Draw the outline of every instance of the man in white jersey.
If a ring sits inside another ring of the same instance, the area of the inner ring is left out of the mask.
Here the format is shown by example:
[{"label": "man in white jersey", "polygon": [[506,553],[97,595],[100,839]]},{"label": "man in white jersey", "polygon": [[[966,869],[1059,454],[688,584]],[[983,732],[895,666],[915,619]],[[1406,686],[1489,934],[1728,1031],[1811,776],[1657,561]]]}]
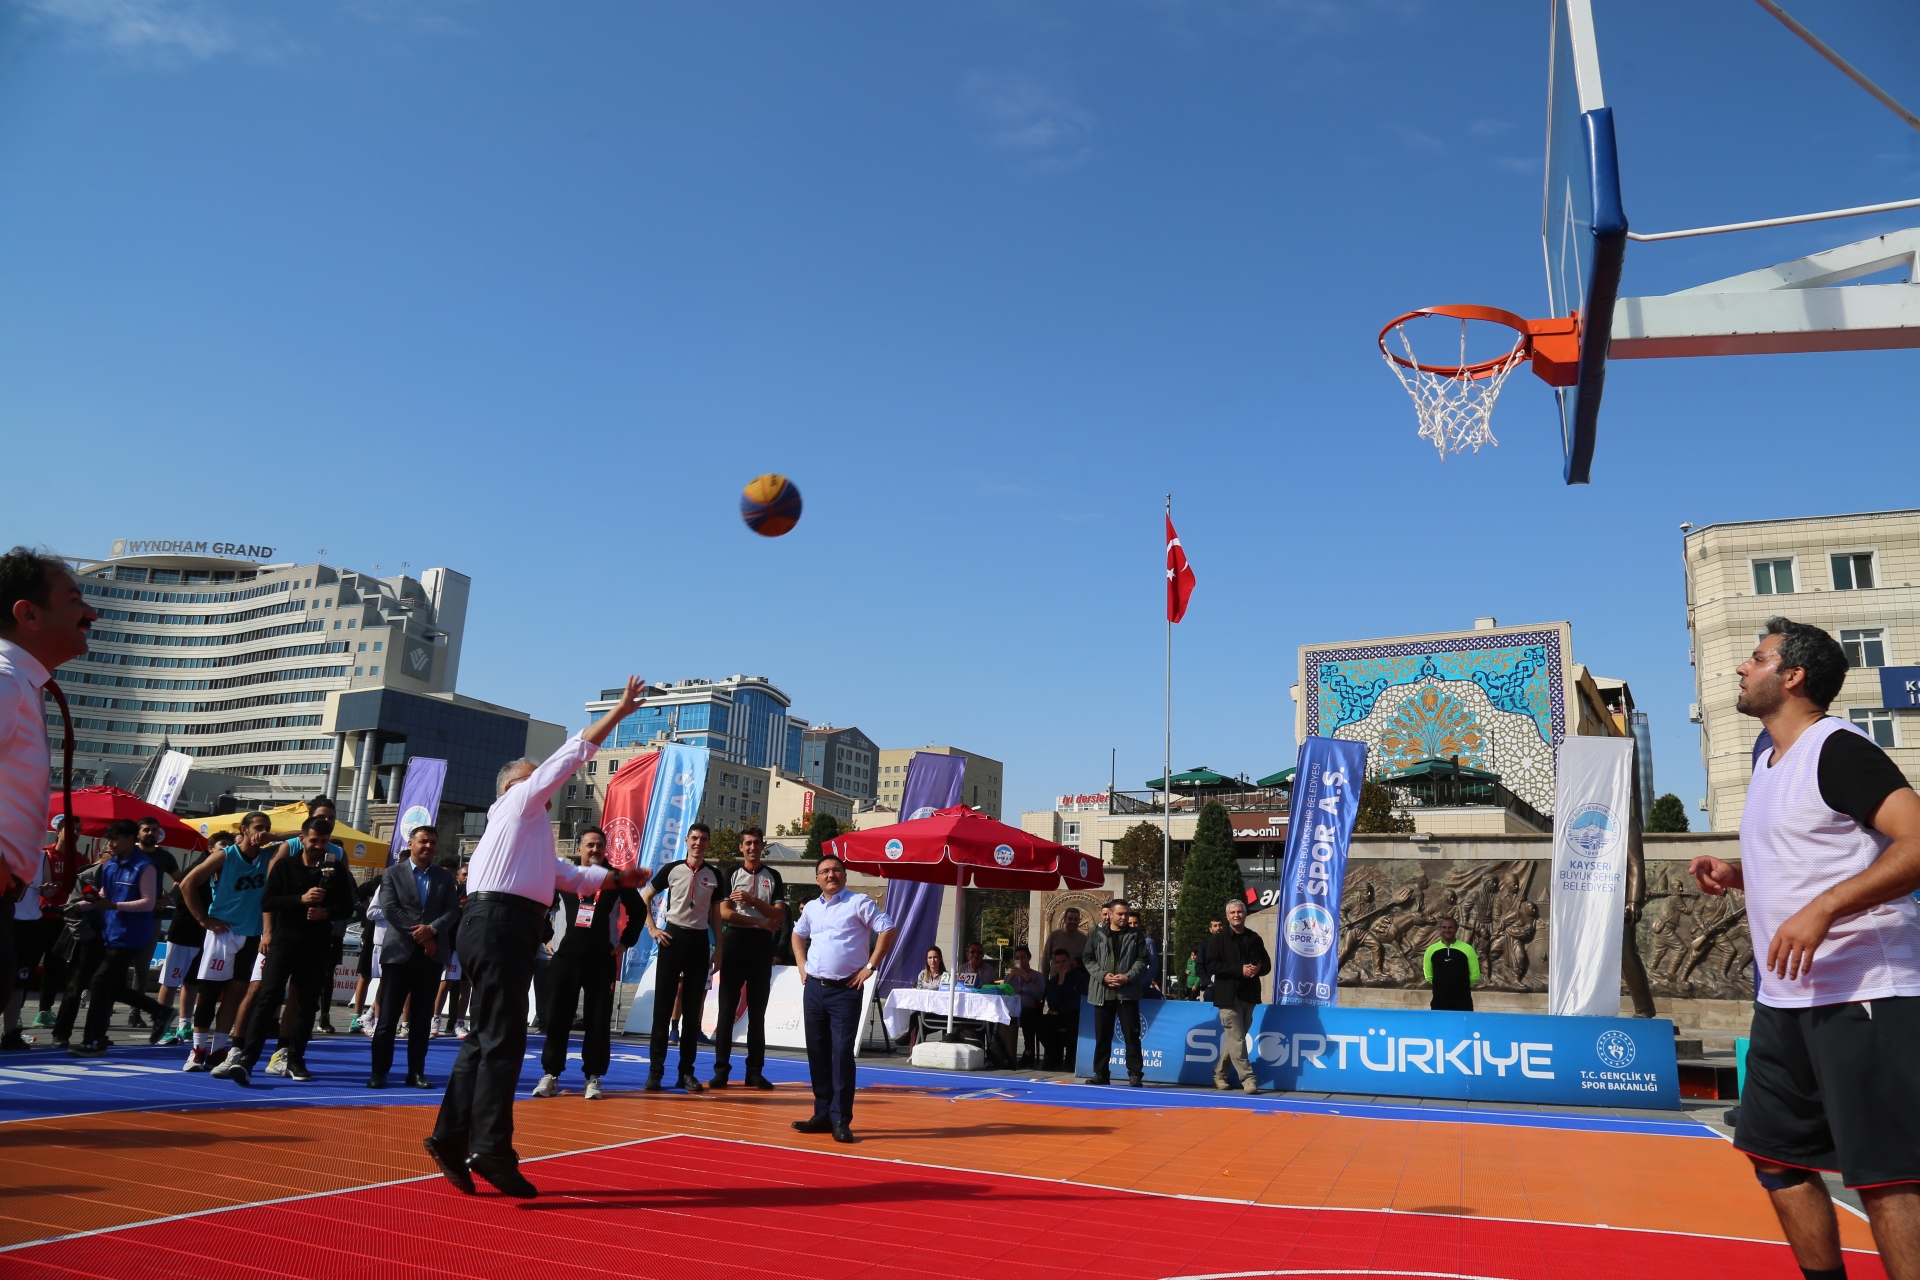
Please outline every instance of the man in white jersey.
[{"label": "man in white jersey", "polygon": [[1739,711],[1763,720],[1773,748],[1757,755],[1740,829],[1741,860],[1695,857],[1689,869],[1705,894],[1744,889],[1755,957],[1756,1001],[1735,1145],[1750,1158],[1806,1278],[1840,1280],[1845,1275],[1834,1208],[1818,1171],[1837,1171],[1864,1201],[1886,1273],[1895,1280],[1920,1280],[1920,907],[1911,896],[1920,885],[1920,798],[1881,749],[1846,721],[1826,714],[1844,681],[1848,665],[1841,646],[1824,630],[1776,617],[1740,669]]}]

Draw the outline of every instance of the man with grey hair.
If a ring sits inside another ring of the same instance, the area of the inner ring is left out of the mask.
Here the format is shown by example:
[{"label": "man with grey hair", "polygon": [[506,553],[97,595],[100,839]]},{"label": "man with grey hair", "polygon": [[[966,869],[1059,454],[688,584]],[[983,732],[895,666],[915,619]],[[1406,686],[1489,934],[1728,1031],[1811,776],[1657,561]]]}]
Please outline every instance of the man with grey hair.
[{"label": "man with grey hair", "polygon": [[1734,1146],[1750,1159],[1804,1275],[1820,1280],[1845,1277],[1836,1213],[1819,1171],[1836,1171],[1863,1201],[1887,1275],[1905,1280],[1920,1276],[1920,1117],[1911,1103],[1920,1093],[1920,908],[1911,895],[1920,885],[1920,798],[1885,752],[1848,721],[1828,714],[1849,669],[1842,646],[1820,628],[1773,617],[1751,655],[1739,667],[1738,710],[1764,722],[1768,743],[1756,751],[1740,828],[1740,861],[1695,857],[1689,871],[1708,896],[1744,889],[1755,963],[1754,1014]]},{"label": "man with grey hair", "polygon": [[1261,1001],[1261,977],[1271,971],[1271,961],[1263,940],[1253,931],[1246,928],[1246,903],[1239,899],[1229,899],[1223,908],[1227,928],[1206,937],[1201,950],[1202,967],[1211,980],[1211,997],[1220,1018],[1220,1052],[1214,1067],[1215,1089],[1229,1090],[1228,1063],[1232,1064],[1244,1093],[1258,1092],[1246,1046],[1253,1008]]},{"label": "man with grey hair", "polygon": [[648,875],[640,868],[582,867],[558,859],[549,811],[551,797],[642,701],[645,682],[630,676],[616,706],[544,761],[517,760],[501,769],[486,829],[471,859],[458,943],[463,968],[471,980],[475,1026],[462,1044],[449,1078],[434,1131],[423,1143],[445,1177],[462,1193],[473,1194],[475,1173],[509,1196],[532,1199],[538,1191],[520,1172],[513,1145],[512,1097],[525,1059],[528,996],[541,930],[558,887],[576,895],[595,894],[608,883],[636,889]]}]

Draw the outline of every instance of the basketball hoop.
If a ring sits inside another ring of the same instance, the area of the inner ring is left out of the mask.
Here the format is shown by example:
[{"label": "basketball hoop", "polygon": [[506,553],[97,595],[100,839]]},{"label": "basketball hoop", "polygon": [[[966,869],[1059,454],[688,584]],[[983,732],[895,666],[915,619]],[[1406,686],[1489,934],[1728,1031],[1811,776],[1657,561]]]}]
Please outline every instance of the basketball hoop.
[{"label": "basketball hoop", "polygon": [[[1379,335],[1381,353],[1412,399],[1420,424],[1419,437],[1434,443],[1443,464],[1448,455],[1498,442],[1489,427],[1493,407],[1509,374],[1524,361],[1531,361],[1535,373],[1552,386],[1573,386],[1578,372],[1578,318],[1529,320],[1502,309],[1475,305],[1449,305],[1417,309],[1388,322]],[[1416,358],[1407,324],[1429,316],[1460,321],[1458,364],[1424,364]],[[1501,355],[1476,362],[1467,361],[1468,322],[1485,322],[1512,328],[1517,335],[1512,347]],[[1389,335],[1396,337],[1404,355],[1396,354],[1389,346]]]}]

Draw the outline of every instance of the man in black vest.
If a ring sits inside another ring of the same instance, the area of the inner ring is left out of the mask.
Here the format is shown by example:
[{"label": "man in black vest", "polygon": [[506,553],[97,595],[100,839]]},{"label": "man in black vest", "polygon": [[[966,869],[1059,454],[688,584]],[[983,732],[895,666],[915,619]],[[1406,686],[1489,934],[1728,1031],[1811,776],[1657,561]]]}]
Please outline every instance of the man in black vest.
[{"label": "man in black vest", "polygon": [[383,874],[372,913],[384,920],[387,932],[380,951],[381,977],[368,1088],[385,1088],[393,1059],[398,1022],[410,1001],[407,1085],[419,1088],[430,1087],[425,1070],[432,1023],[431,1014],[441,977],[451,953],[451,940],[460,917],[459,896],[453,875],[435,863],[437,831],[423,824],[410,832],[406,858],[389,867]]},{"label": "man in black vest", "polygon": [[[547,1027],[541,1058],[543,1075],[533,1091],[535,1098],[558,1095],[575,1005],[585,996],[581,1052],[586,1101],[602,1098],[601,1079],[610,1065],[610,1027],[617,970],[616,931],[618,948],[630,948],[639,937],[645,910],[638,891],[609,884],[594,895],[579,896],[562,889],[559,895],[567,929],[553,952],[548,972]],[[608,867],[606,835],[599,827],[586,827],[578,837],[578,861],[582,867]],[[619,928],[619,908],[626,908],[625,928]]]},{"label": "man in black vest", "polygon": [[1474,1007],[1470,988],[1480,980],[1480,967],[1477,953],[1471,945],[1457,940],[1458,926],[1455,918],[1448,916],[1439,920],[1440,936],[1425,951],[1423,963],[1424,976],[1432,988],[1431,1009],[1472,1012]]}]

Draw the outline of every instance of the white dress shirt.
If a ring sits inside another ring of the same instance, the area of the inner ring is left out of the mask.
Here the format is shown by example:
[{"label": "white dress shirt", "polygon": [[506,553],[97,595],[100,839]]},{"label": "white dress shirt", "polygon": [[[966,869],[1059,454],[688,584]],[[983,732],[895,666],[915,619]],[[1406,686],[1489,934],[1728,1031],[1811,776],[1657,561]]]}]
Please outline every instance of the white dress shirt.
[{"label": "white dress shirt", "polygon": [[47,830],[50,787],[50,752],[42,690],[49,678],[48,670],[25,649],[0,638],[0,857],[13,881],[36,881]]},{"label": "white dress shirt", "polygon": [[870,957],[873,934],[892,930],[895,926],[885,912],[867,895],[844,889],[836,895],[819,897],[807,903],[793,932],[808,940],[806,967],[808,976],[830,981],[844,981],[866,965]]},{"label": "white dress shirt", "polygon": [[468,893],[509,893],[532,900],[544,911],[550,906],[557,888],[579,895],[593,895],[615,874],[603,868],[579,866],[559,860],[546,803],[562,784],[597,752],[597,747],[575,734],[555,754],[536,767],[532,775],[497,798],[489,810],[486,830],[468,866]]}]

